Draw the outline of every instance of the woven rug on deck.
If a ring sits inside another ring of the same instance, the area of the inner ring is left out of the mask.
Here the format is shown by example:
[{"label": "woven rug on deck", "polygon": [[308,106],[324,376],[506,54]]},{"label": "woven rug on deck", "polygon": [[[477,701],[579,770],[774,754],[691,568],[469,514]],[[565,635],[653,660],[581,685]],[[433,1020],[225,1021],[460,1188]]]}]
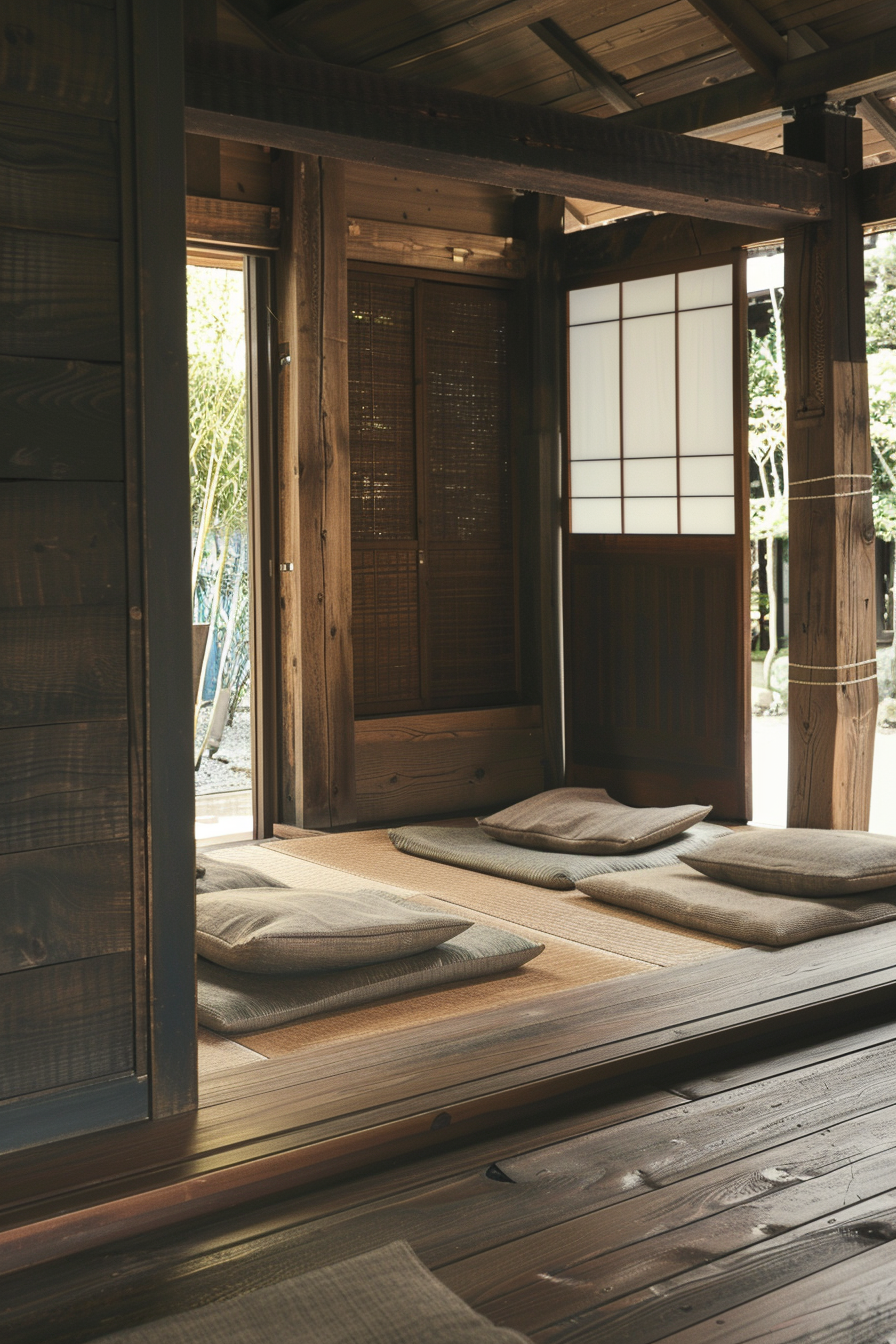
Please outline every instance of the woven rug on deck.
[{"label": "woven rug on deck", "polygon": [[[264,1057],[284,1056],[309,1046],[379,1035],[387,1032],[510,1005],[571,988],[656,969],[656,964],[525,928],[509,919],[489,915],[488,923],[543,942],[545,950],[534,961],[515,971],[402,995],[389,1000],[328,1013],[271,1030],[240,1037],[239,1041]],[[215,858],[249,868],[296,887],[312,885],[335,892],[358,889],[356,875],[283,852],[285,846],[303,841],[262,844],[231,845],[214,852]],[[470,918],[470,909],[424,892],[414,894],[422,901]],[[219,1053],[214,1068],[236,1067],[242,1060]],[[370,882],[405,894],[407,890],[373,877]]]},{"label": "woven rug on deck", "polygon": [[739,944],[595,901],[577,891],[557,891],[481,874],[401,853],[394,848],[386,831],[358,831],[305,840],[270,842],[258,848],[309,861],[407,891],[425,894],[495,920],[506,920],[525,931],[548,935],[658,966],[688,964],[739,948]]}]

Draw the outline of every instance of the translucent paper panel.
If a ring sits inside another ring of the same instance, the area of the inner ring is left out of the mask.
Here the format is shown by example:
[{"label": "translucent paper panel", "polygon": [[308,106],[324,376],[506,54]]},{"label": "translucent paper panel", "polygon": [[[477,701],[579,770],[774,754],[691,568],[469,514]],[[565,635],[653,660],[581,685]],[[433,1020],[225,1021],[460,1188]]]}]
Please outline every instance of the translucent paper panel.
[{"label": "translucent paper panel", "polygon": [[692,309],[732,303],[733,269],[731,264],[719,267],[683,272],[679,274],[678,306],[680,310]]},{"label": "translucent paper panel", "polygon": [[619,292],[620,288],[619,283],[569,291],[569,322],[571,326],[615,319],[619,318]]},{"label": "translucent paper panel", "polygon": [[675,312],[675,276],[674,274],[624,282],[622,286],[622,317],[633,317],[651,314],[668,313]]},{"label": "translucent paper panel", "polygon": [[618,458],[620,449],[619,374],[619,334],[617,321],[604,324],[571,328],[569,334],[570,442],[571,457],[575,459]]},{"label": "translucent paper panel", "polygon": [[621,493],[620,485],[621,481],[620,464],[618,459],[601,461],[575,461],[570,464],[570,495],[574,497],[586,496],[597,497],[619,497]]},{"label": "translucent paper panel", "polygon": [[656,459],[624,460],[624,493],[627,500],[631,496],[658,496],[675,497],[677,493],[677,464],[675,458],[666,458]]},{"label": "translucent paper panel", "polygon": [[678,533],[678,503],[676,499],[625,499],[625,533]]},{"label": "translucent paper panel", "polygon": [[573,499],[571,505],[570,530],[574,533],[620,533],[622,529],[621,500]]},{"label": "translucent paper panel", "polygon": [[623,322],[623,439],[625,456],[642,457],[674,456],[676,452],[675,337],[675,314],[668,314]]},{"label": "translucent paper panel", "polygon": [[679,426],[681,455],[721,455],[733,452],[733,357],[732,308],[727,306],[679,313]]},{"label": "translucent paper panel", "polygon": [[691,498],[682,497],[680,501],[682,534],[705,534],[730,535],[735,533],[735,522],[734,499],[730,497],[713,497]]},{"label": "translucent paper panel", "polygon": [[680,487],[682,495],[734,495],[734,456],[715,457],[698,457],[682,458],[680,464]]}]

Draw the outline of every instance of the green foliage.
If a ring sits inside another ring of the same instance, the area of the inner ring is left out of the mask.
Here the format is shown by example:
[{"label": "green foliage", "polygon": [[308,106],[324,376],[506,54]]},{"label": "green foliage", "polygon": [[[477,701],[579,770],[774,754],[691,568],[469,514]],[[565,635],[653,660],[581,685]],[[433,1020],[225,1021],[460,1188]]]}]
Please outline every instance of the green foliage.
[{"label": "green foliage", "polygon": [[241,272],[203,267],[187,267],[191,464],[191,514],[193,541],[193,620],[212,625],[219,656],[217,686],[231,687],[234,707],[247,681],[249,668],[248,627],[248,473],[246,431],[246,391],[243,280]]},{"label": "green foliage", "polygon": [[748,376],[749,380],[749,453],[757,469],[751,485],[751,538],[786,537],[788,529],[787,498],[788,484],[786,450],[786,393],[784,369],[784,346],[780,311],[781,291],[772,291],[770,295],[772,306],[772,322],[764,338],[750,332]]},{"label": "green foliage", "polygon": [[896,233],[877,234],[875,247],[867,250],[865,259],[866,299],[866,321],[869,358],[870,426],[872,448],[872,481],[875,528],[877,535],[888,541],[896,540],[896,392]]}]

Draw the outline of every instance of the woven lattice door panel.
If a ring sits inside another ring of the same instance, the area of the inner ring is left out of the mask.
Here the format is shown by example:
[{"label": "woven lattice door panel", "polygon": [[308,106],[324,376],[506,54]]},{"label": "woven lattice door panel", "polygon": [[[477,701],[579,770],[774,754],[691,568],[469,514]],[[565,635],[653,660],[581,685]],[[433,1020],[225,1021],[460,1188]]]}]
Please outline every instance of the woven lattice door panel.
[{"label": "woven lattice door panel", "polygon": [[508,298],[506,291],[429,283],[423,285],[424,435],[426,547],[425,653],[429,700],[434,707],[505,702],[516,698],[517,672],[512,503]]},{"label": "woven lattice door panel", "polygon": [[412,281],[353,273],[349,282],[349,421],[350,425],[354,675],[356,712],[362,714],[422,707],[420,674],[416,454],[415,330],[414,325],[415,289]]}]

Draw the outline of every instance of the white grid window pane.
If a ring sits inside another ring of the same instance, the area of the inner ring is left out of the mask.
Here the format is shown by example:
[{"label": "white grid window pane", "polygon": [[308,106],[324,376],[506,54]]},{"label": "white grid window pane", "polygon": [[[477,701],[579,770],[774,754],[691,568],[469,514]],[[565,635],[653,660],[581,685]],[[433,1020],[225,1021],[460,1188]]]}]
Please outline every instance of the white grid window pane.
[{"label": "white grid window pane", "polygon": [[569,294],[569,321],[571,326],[615,319],[619,318],[620,287],[618,283],[582,289],[571,290]]},{"label": "white grid window pane", "polygon": [[675,458],[662,458],[658,459],[626,459],[624,465],[624,493],[627,500],[632,496],[661,497],[676,497],[678,489],[677,480],[677,466]]},{"label": "white grid window pane", "polygon": [[570,444],[571,459],[615,458],[620,454],[619,373],[619,334],[617,321],[605,324],[571,328],[569,334]]},{"label": "white grid window pane", "polygon": [[676,456],[675,344],[675,315],[670,314],[623,321],[623,439],[625,456],[641,457]]},{"label": "white grid window pane", "polygon": [[705,495],[734,495],[734,460],[732,456],[682,458],[680,464],[680,487],[682,495],[694,496]]},{"label": "white grid window pane", "polygon": [[679,313],[679,426],[681,455],[719,455],[733,453],[733,351],[732,308],[727,306]]},{"label": "white grid window pane", "polygon": [[570,465],[570,495],[574,497],[617,497],[621,496],[620,479],[620,463],[617,459],[600,461],[573,461]]},{"label": "white grid window pane", "polygon": [[596,499],[572,499],[571,504],[570,531],[574,533],[620,533],[622,529],[621,501],[617,499],[600,500]]},{"label": "white grid window pane", "polygon": [[713,497],[691,498],[682,497],[680,501],[682,534],[700,534],[733,535],[735,531],[735,514],[733,497]]},{"label": "white grid window pane", "polygon": [[680,310],[693,309],[732,303],[733,269],[730,264],[724,266],[683,272],[679,274],[678,306]]},{"label": "white grid window pane", "polygon": [[625,533],[655,534],[678,533],[678,503],[676,499],[627,499],[625,503]]},{"label": "white grid window pane", "polygon": [[622,316],[628,317],[675,312],[675,278],[674,274],[623,282],[622,288]]}]

